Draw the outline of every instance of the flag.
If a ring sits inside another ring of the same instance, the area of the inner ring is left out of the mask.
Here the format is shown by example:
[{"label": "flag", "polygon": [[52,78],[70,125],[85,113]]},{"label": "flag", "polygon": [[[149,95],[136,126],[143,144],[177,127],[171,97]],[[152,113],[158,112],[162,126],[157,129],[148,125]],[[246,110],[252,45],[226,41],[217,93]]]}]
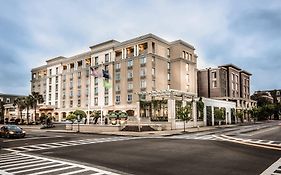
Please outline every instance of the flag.
[{"label": "flag", "polygon": [[103,76],[104,78],[109,79],[110,79],[110,76],[108,70],[102,70]]},{"label": "flag", "polygon": [[87,65],[91,65],[91,58],[88,58],[85,60],[86,64]]},{"label": "flag", "polygon": [[103,81],[104,88],[108,89],[112,87],[112,85],[108,82],[110,81],[104,80]]},{"label": "flag", "polygon": [[90,67],[91,71],[91,75],[95,77],[100,77],[100,73],[95,69],[92,67]]}]

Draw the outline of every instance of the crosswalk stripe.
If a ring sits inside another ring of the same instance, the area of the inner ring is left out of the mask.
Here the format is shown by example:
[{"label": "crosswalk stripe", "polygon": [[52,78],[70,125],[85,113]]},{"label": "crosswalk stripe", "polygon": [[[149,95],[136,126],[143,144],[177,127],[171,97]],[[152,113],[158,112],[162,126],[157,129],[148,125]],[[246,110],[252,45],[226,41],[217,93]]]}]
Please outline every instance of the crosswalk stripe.
[{"label": "crosswalk stripe", "polygon": [[35,160],[33,161],[32,161],[21,163],[8,165],[4,166],[0,166],[0,168],[4,169],[7,168],[17,166],[25,165],[32,164],[36,163],[45,162],[44,160]]},{"label": "crosswalk stripe", "polygon": [[69,167],[64,167],[50,170],[42,172],[34,173],[31,174],[36,175],[37,175],[49,173],[58,171],[68,169],[76,167],[74,166],[67,166]]},{"label": "crosswalk stripe", "polygon": [[59,142],[51,143],[47,143],[34,145],[19,147],[6,148],[5,150],[16,152],[24,152],[40,150],[50,149],[62,147],[72,146],[88,144],[98,143],[111,142],[129,140],[134,139],[138,139],[141,137],[112,137],[108,138],[104,138],[90,139],[78,140]]},{"label": "crosswalk stripe", "polygon": [[79,170],[66,173],[60,174],[61,175],[69,175],[81,173],[89,170],[87,169],[83,169]]},{"label": "crosswalk stripe", "polygon": [[27,169],[19,171],[15,171],[12,173],[17,173],[17,174],[25,172],[33,171],[47,168],[53,168],[58,167],[63,165],[60,164],[53,164],[55,165],[51,165],[42,167]]},{"label": "crosswalk stripe", "polygon": [[52,163],[50,162],[43,162],[45,163],[41,163],[37,164],[39,163],[28,165],[27,165],[19,167],[10,168],[6,169],[6,171],[17,170],[18,169],[31,167],[45,165]]},{"label": "crosswalk stripe", "polygon": [[15,160],[24,160],[29,158],[26,157],[23,157],[19,158],[13,158],[11,159],[1,160],[0,165],[4,164],[8,162],[13,162]]},{"label": "crosswalk stripe", "polygon": [[27,158],[23,160],[18,160],[11,162],[2,163],[1,161],[0,166],[6,165],[9,164],[7,165],[12,164],[24,162],[28,162],[25,160],[31,161],[29,160],[33,160],[35,159],[31,159]]}]

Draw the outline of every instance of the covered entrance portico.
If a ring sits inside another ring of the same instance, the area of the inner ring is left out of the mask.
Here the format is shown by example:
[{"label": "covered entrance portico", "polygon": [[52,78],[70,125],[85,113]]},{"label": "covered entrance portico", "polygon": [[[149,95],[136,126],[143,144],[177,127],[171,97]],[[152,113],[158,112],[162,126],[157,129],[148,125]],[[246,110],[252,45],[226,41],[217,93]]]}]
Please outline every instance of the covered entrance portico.
[{"label": "covered entrance portico", "polygon": [[139,101],[137,106],[139,107],[137,116],[140,123],[143,124],[156,124],[163,125],[167,130],[179,129],[184,126],[177,123],[184,123],[178,119],[176,115],[177,111],[181,106],[185,106],[188,103],[190,103],[192,108],[192,119],[190,123],[191,126],[197,126],[196,105],[195,98],[195,94],[188,92],[178,91],[180,90],[166,89],[168,90],[156,91],[146,92],[142,92],[138,93],[139,97]]}]

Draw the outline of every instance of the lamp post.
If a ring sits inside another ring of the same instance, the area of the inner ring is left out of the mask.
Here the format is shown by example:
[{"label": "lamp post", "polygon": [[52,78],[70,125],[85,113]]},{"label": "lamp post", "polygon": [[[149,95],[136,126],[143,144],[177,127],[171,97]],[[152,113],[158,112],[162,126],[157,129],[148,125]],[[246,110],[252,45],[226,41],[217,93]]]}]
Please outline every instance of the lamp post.
[{"label": "lamp post", "polygon": [[78,131],[77,131],[79,134],[80,130],[80,124],[79,126],[80,122],[80,115],[77,116],[78,126]]}]

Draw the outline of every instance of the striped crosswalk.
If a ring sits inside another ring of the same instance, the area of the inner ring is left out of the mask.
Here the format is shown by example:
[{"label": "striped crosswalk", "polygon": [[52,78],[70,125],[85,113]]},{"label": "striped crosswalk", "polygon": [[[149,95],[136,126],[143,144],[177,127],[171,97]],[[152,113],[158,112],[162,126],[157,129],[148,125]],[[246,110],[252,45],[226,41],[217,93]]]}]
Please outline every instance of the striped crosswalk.
[{"label": "striped crosswalk", "polygon": [[213,135],[175,135],[177,136],[172,136],[168,138],[179,139],[188,139],[203,140],[221,140],[217,138]]},{"label": "striped crosswalk", "polygon": [[121,137],[116,137],[100,138],[90,139],[76,140],[59,142],[51,143],[38,144],[25,146],[17,147],[6,148],[5,150],[9,151],[18,152],[24,152],[41,150],[57,148],[72,146],[82,145],[89,144],[100,143],[109,142],[122,141],[136,139],[141,137],[123,137],[119,136]]},{"label": "striped crosswalk", "polygon": [[0,157],[1,160],[0,165],[0,174],[7,175],[30,175],[28,174],[37,175],[60,175],[58,174],[65,175],[77,175],[82,174],[105,175],[117,175],[118,173],[94,167],[91,167],[83,165],[65,161],[52,159],[44,157],[26,154],[27,153],[12,152],[14,153],[1,154]]}]

